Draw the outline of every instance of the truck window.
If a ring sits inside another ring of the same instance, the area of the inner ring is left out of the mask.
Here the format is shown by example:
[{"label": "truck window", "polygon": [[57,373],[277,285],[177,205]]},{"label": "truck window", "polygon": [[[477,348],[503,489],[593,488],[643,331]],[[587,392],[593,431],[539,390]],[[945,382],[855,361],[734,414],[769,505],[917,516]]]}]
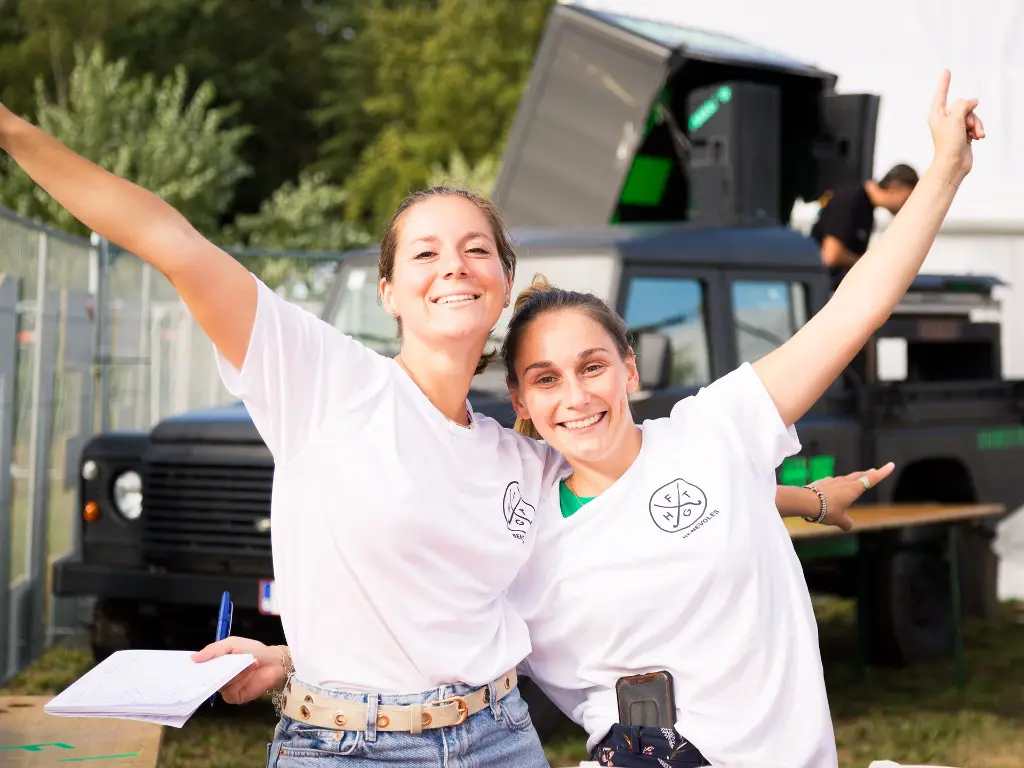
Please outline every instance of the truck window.
[{"label": "truck window", "polygon": [[343,332],[383,355],[394,356],[398,354],[397,322],[378,301],[378,288],[377,265],[375,259],[354,258],[342,266],[339,272],[339,291],[335,315],[331,320],[333,325]]},{"label": "truck window", "polygon": [[[383,355],[392,357],[398,354],[397,322],[378,302],[378,277],[376,255],[358,255],[345,260],[338,272],[338,291],[332,317],[327,318],[335,327]],[[543,253],[535,256],[520,254],[513,289],[513,297],[530,283],[535,274],[543,274],[555,285],[593,293],[608,301],[618,280],[616,259],[609,253]],[[474,379],[474,389],[507,398],[504,370],[499,360]],[[503,340],[507,323],[513,313],[511,305],[503,311],[491,337],[488,349],[497,349]]]},{"label": "truck window", "polygon": [[672,352],[671,371],[671,383],[676,386],[699,386],[710,382],[709,348],[704,313],[704,287],[700,281],[691,278],[633,277],[629,283],[624,316],[630,332],[658,332],[669,337]]},{"label": "truck window", "polygon": [[736,280],[732,285],[733,317],[739,358],[740,362],[753,362],[769,353],[788,340],[807,319],[806,293],[802,284],[794,282]]}]

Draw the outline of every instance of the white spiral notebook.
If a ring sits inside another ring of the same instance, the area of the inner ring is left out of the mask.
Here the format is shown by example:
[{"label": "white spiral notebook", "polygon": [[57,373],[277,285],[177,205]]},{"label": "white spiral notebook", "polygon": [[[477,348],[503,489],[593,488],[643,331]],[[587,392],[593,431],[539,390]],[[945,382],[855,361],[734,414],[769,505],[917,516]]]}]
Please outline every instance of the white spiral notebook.
[{"label": "white spiral notebook", "polygon": [[202,703],[256,660],[251,654],[226,655],[202,663],[192,662],[190,651],[127,650],[114,653],[93,668],[44,706],[44,711],[54,716],[116,718],[152,722],[180,728]]}]

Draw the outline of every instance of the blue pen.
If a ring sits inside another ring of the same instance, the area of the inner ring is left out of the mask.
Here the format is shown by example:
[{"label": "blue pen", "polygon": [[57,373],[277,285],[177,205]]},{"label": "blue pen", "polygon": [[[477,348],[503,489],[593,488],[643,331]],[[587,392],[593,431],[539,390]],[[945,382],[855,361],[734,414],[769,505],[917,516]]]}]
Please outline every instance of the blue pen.
[{"label": "blue pen", "polygon": [[[230,636],[233,614],[233,604],[231,600],[229,591],[224,591],[222,595],[217,622],[216,634],[215,641],[220,641]],[[216,693],[214,693],[209,700],[211,707],[214,703],[216,698]]]}]

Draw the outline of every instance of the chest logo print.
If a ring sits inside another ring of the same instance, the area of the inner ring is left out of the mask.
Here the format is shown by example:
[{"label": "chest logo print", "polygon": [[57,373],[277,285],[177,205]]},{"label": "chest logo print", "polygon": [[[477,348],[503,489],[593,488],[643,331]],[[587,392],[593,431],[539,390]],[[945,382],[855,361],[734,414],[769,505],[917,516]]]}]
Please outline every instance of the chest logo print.
[{"label": "chest logo print", "polygon": [[526,532],[534,521],[535,507],[524,500],[522,496],[521,486],[518,481],[513,481],[507,487],[504,494],[503,505],[504,516],[508,528],[518,540],[524,540]]},{"label": "chest logo print", "polygon": [[650,517],[660,529],[666,532],[673,533],[688,529],[703,517],[707,508],[706,494],[698,487],[682,479],[677,478],[657,489],[652,495],[649,504]]}]

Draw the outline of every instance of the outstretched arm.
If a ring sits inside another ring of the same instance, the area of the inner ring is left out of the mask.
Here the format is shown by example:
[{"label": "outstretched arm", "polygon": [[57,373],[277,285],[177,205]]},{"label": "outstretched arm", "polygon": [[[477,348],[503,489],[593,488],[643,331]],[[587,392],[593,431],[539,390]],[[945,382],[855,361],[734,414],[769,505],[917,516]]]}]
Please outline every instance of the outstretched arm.
[{"label": "outstretched arm", "polygon": [[[876,486],[891,474],[895,464],[889,463],[881,468],[854,472],[845,476],[824,478],[812,484],[826,497],[827,514],[820,524],[836,526],[845,531],[853,530],[853,522],[848,513],[849,508],[870,488]],[[821,512],[821,501],[817,494],[805,487],[785,486],[779,485],[776,492],[776,505],[781,517],[804,517],[817,519]]]},{"label": "outstretched arm", "polygon": [[829,302],[787,342],[752,365],[774,402],[786,426],[792,425],[809,410],[891,313],[919,271],[960,184],[971,169],[973,161],[971,141],[985,137],[981,120],[973,114],[978,101],[959,99],[947,107],[950,72],[944,71],[933,99],[928,120],[935,151],[934,160],[895,219],[865,255],[859,259],[836,290]]},{"label": "outstretched arm", "polygon": [[18,117],[0,104],[0,145],[32,179],[88,228],[135,254],[165,275],[174,286],[193,315],[224,357],[237,368],[242,367],[254,321],[257,303],[257,286],[251,276],[237,261],[205,239],[173,208],[155,195],[107,171],[79,156],[52,137]]}]

